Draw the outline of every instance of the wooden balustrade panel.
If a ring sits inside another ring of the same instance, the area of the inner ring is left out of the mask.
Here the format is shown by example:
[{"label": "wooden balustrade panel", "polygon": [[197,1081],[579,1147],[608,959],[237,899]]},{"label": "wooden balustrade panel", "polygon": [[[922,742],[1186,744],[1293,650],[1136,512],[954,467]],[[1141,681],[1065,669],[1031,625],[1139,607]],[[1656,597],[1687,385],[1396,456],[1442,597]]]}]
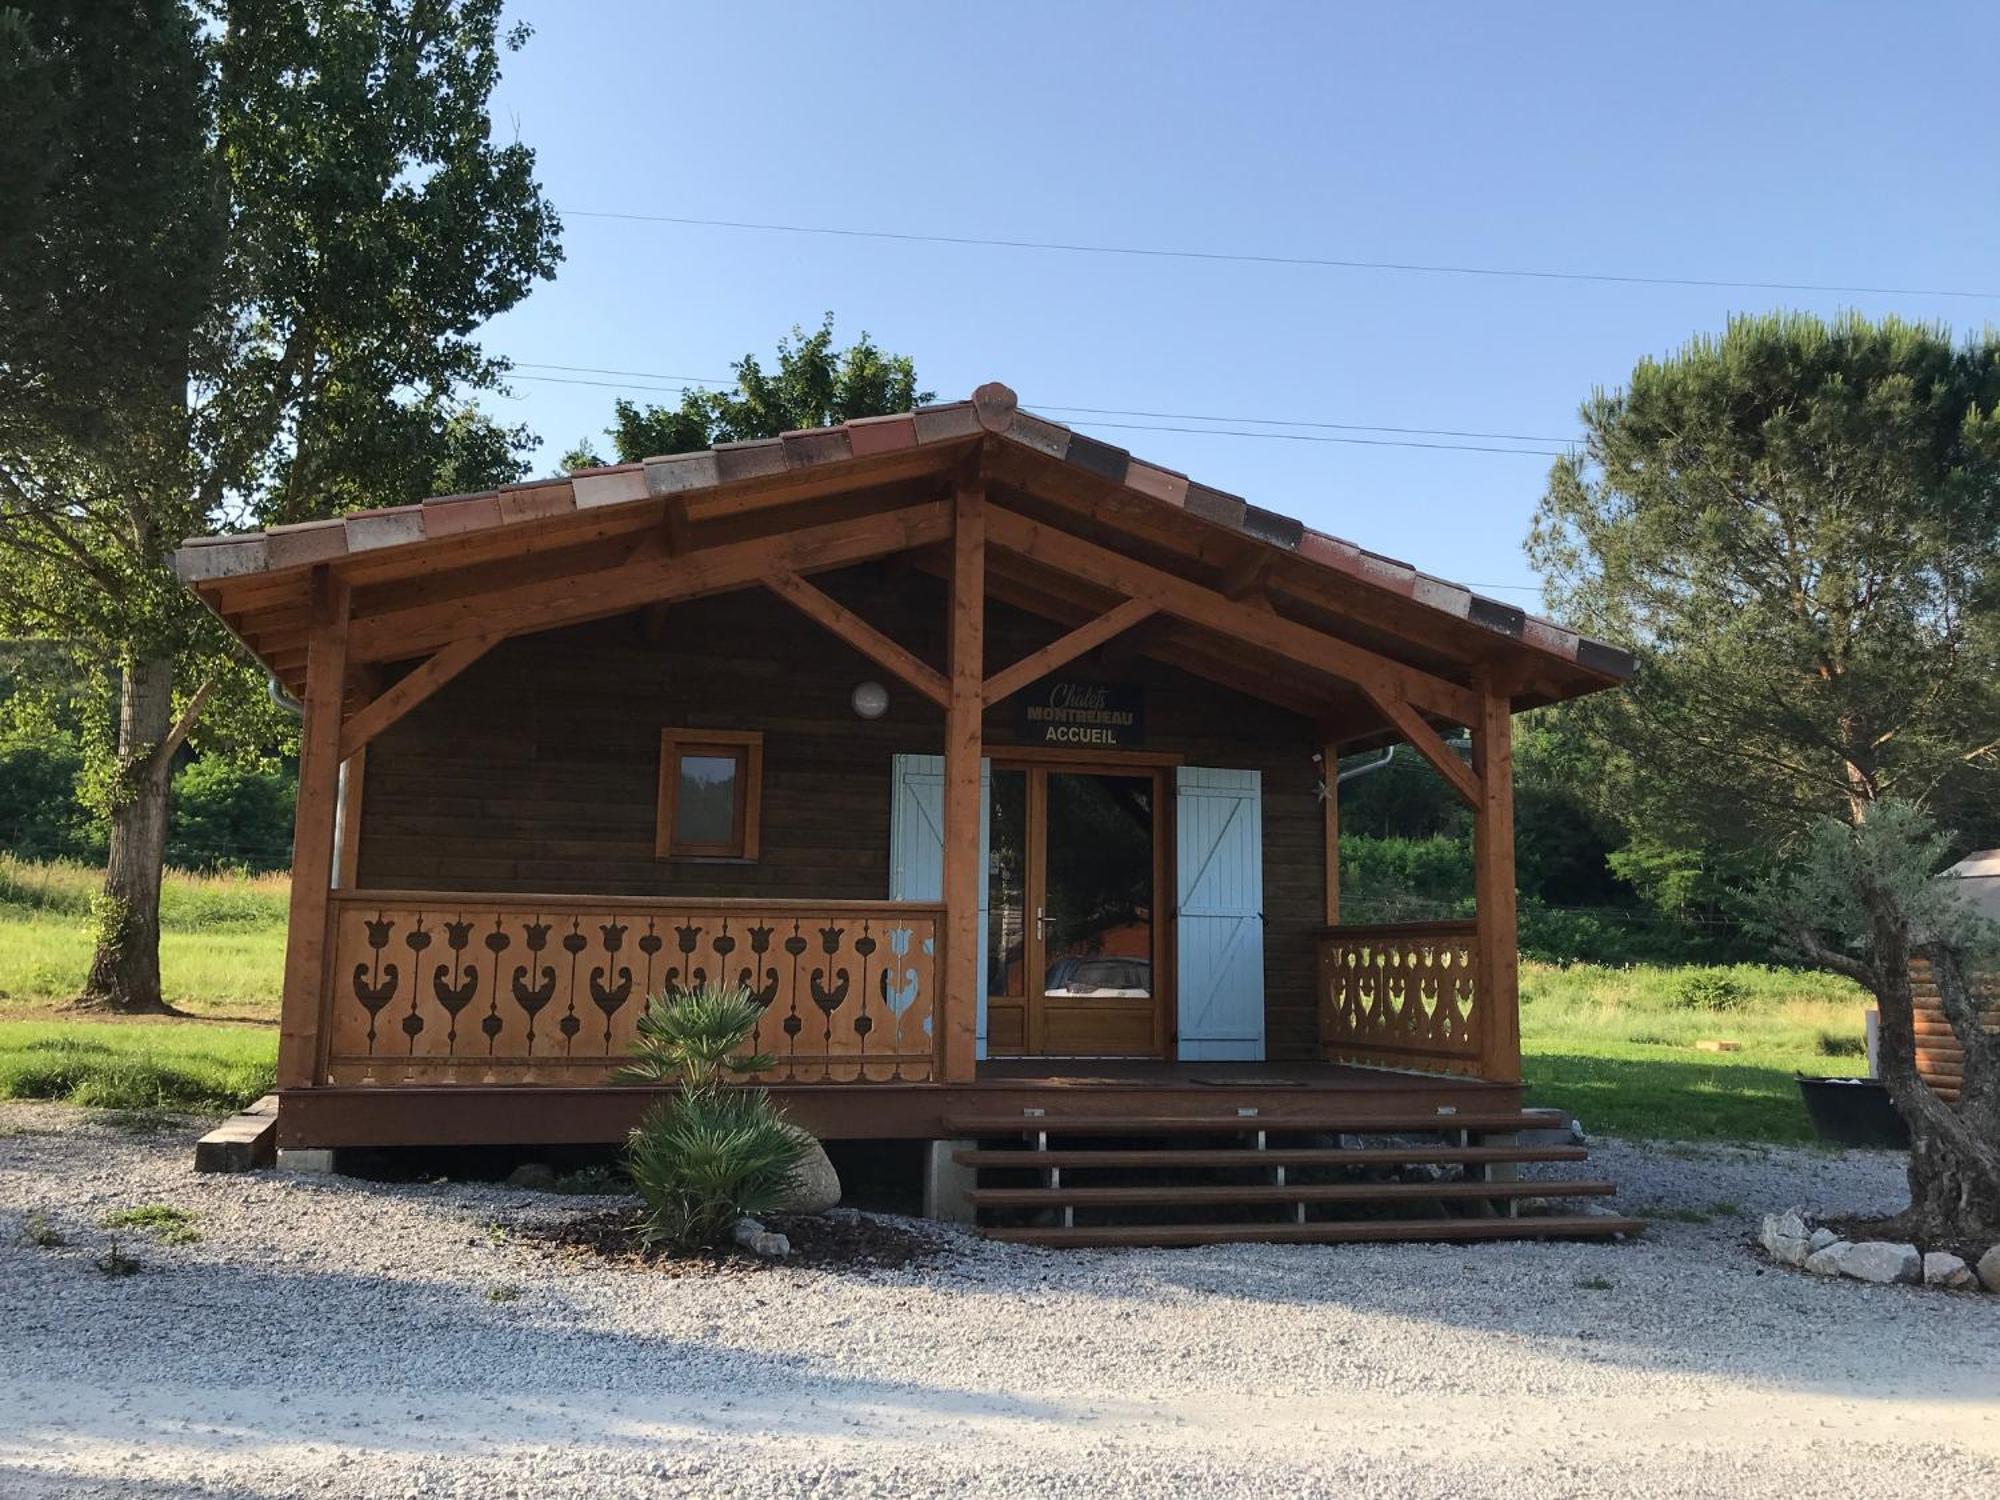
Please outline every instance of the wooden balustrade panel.
[{"label": "wooden balustrade panel", "polygon": [[921,1082],[933,1077],[935,1011],[942,942],[942,909],[904,903],[700,902],[363,892],[334,899],[326,1081],[336,1084],[456,1083],[597,1084],[626,1059],[648,995],[676,995],[710,980],[742,985],[763,1009],[752,1050],[775,1054],[779,1066],[759,1081],[810,1083]]},{"label": "wooden balustrade panel", "polygon": [[1327,1060],[1461,1074],[1477,1074],[1482,1066],[1476,988],[1476,922],[1463,921],[1328,928],[1319,941],[1321,1041]]}]

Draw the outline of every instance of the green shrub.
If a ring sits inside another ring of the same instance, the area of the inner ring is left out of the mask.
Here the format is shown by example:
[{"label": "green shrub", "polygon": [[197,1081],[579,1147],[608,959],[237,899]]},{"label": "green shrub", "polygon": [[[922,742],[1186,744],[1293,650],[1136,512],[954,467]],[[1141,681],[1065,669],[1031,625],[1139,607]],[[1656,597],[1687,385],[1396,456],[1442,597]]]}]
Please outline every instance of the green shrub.
[{"label": "green shrub", "polygon": [[200,1241],[201,1235],[195,1224],[196,1215],[189,1211],[165,1204],[155,1203],[107,1214],[102,1221],[107,1228],[133,1228],[149,1232],[160,1242],[166,1244],[185,1244]]},{"label": "green shrub", "polygon": [[644,1204],[644,1235],[648,1242],[684,1248],[725,1244],[737,1219],[771,1211],[781,1202],[809,1148],[805,1135],[786,1121],[765,1090],[727,1084],[726,1075],[751,1075],[774,1066],[772,1057],[742,1053],[762,1013],[744,989],[711,984],[679,996],[654,996],[638,1023],[633,1062],[615,1075],[623,1082],[674,1085],[674,1092],[647,1111],[627,1142],[626,1169]]},{"label": "green shrub", "polygon": [[206,757],[189,763],[173,778],[167,858],[170,865],[193,870],[235,869],[269,871],[289,867],[295,787],[292,775],[281,771],[242,767],[219,757]]},{"label": "green shrub", "polygon": [[1685,973],[1676,980],[1673,991],[1673,1001],[1679,1008],[1716,1013],[1731,1011],[1741,1008],[1750,996],[1749,988],[1740,980],[1725,971],[1713,969],[1696,969]]}]

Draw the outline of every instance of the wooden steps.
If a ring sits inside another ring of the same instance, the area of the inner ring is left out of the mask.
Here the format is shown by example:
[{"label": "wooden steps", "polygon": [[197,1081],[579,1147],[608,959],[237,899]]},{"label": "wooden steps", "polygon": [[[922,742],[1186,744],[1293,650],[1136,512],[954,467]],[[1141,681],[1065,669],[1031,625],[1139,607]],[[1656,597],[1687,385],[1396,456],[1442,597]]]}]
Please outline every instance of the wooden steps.
[{"label": "wooden steps", "polygon": [[975,1149],[955,1151],[954,1160],[960,1165],[976,1167],[1258,1167],[1446,1165],[1576,1162],[1587,1160],[1587,1149],[1577,1146],[1411,1147],[1304,1148],[1160,1149],[1147,1150]]},{"label": "wooden steps", "polygon": [[1445,1115],[1433,1111],[1384,1111],[1358,1118],[1352,1114],[1208,1114],[1189,1116],[1120,1115],[1108,1116],[1031,1115],[947,1117],[942,1124],[951,1137],[975,1137],[1045,1133],[1065,1136],[1113,1134],[1123,1135],[1222,1134],[1262,1131],[1274,1133],[1357,1133],[1470,1131],[1496,1133],[1563,1128],[1569,1120],[1560,1110],[1526,1109],[1515,1111],[1482,1111]]},{"label": "wooden steps", "polygon": [[1377,1241],[1470,1241],[1508,1239],[1594,1238],[1639,1232],[1643,1221],[1621,1217],[1550,1217],[1483,1219],[1318,1221],[1306,1223],[1119,1226],[1092,1226],[1061,1228],[1001,1228],[982,1230],[983,1235],[996,1240],[1059,1247],[1193,1246],[1232,1243],[1331,1243]]},{"label": "wooden steps", "polygon": [[[1431,1183],[1275,1184],[1249,1186],[1172,1184],[1156,1187],[1083,1187],[1057,1186],[1021,1189],[975,1189],[968,1195],[975,1207],[1043,1207],[1058,1203],[1079,1207],[1120,1207],[1170,1204],[1192,1206],[1316,1203],[1374,1204],[1407,1201],[1427,1202],[1473,1200],[1492,1202],[1551,1196],[1550,1184],[1536,1181],[1504,1182],[1464,1181]],[[1608,1196],[1616,1192],[1615,1185],[1605,1180],[1555,1183],[1561,1197]]]},{"label": "wooden steps", "polygon": [[963,1199],[979,1232],[995,1239],[1052,1246],[1166,1246],[1228,1243],[1599,1238],[1635,1233],[1640,1221],[1599,1212],[1535,1212],[1545,1201],[1608,1197],[1616,1187],[1602,1179],[1518,1178],[1522,1165],[1583,1162],[1588,1152],[1574,1144],[1520,1144],[1518,1135],[1566,1125],[1559,1111],[1486,1108],[1452,1115],[1392,1106],[1357,1118],[1354,1112],[1271,1115],[1230,1110],[1226,1095],[1212,1114],[974,1114],[946,1119],[945,1129],[967,1143],[953,1152],[953,1162],[970,1174]]}]

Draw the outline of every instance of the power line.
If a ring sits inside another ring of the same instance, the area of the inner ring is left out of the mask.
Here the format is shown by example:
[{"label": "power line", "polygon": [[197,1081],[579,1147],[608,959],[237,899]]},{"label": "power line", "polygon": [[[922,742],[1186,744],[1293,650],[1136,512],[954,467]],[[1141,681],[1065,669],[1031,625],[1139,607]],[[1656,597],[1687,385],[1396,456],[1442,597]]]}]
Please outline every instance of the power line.
[{"label": "power line", "polygon": [[[1448,437],[1489,438],[1512,442],[1565,442],[1560,438],[1505,433],[1307,420],[1294,421],[1249,417],[1230,417],[1037,404],[1036,410],[1054,413],[1171,418],[1202,422],[1246,422],[1270,426],[1301,426],[1350,432],[1377,432]],[[1076,425],[1092,428],[1151,431],[1378,446],[1414,447],[1452,451],[1522,453],[1534,456],[1558,456],[1566,450],[1407,441],[1397,439],[1325,436],[1296,433],[1250,431],[1213,426],[1195,427],[1135,422],[1088,420]],[[598,380],[574,376],[522,374],[515,371],[510,378],[536,382],[577,385],[639,393],[665,393],[693,388],[695,383],[634,386],[618,380]],[[558,366],[516,362],[537,369],[590,370],[594,367]],[[628,374],[641,379],[669,379],[644,372],[598,371],[604,374]]]},{"label": "power line", "polygon": [[1430,442],[1413,439],[1371,438],[1317,434],[1248,431],[1240,429],[1212,428],[1120,422],[1091,421],[1078,424],[1085,427],[1116,430],[1133,430],[1319,443],[1378,446],[1534,456],[1562,456],[1562,450]]},{"label": "power line", "polygon": [[[1521,442],[1568,443],[1573,439],[1559,436],[1329,421],[1318,419],[1275,419],[1262,417],[1107,408],[1035,402],[1034,411],[1142,418],[1169,421],[1225,422],[1257,426],[1292,427],[1486,439]],[[632,377],[650,381],[681,382],[660,389],[686,389],[699,385],[729,385],[735,379],[711,378],[651,372],[514,360],[515,368]],[[549,380],[553,377],[525,375],[521,379]]]},{"label": "power line", "polygon": [[2000,292],[1993,291],[1642,275],[1344,258],[1205,251],[1155,247],[1026,240],[832,227],[605,211],[560,210],[567,217],[777,233],[1078,254],[1513,279],[1698,288],[2000,300]]}]

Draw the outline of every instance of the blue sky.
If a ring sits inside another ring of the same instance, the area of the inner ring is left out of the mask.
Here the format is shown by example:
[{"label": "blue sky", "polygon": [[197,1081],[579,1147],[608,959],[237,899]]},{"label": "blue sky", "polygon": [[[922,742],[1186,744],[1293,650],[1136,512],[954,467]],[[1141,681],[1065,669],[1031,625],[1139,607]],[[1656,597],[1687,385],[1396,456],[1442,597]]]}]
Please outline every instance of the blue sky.
[{"label": "blue sky", "polygon": [[[524,363],[497,413],[542,435],[541,465],[603,428],[617,390],[527,377],[655,383],[544,368],[562,365],[709,377],[825,312],[916,360],[924,383],[949,400],[997,377],[1033,406],[1161,463],[1437,573],[1535,602],[1520,544],[1547,473],[1546,453],[1487,453],[1119,429],[1104,422],[1196,423],[1054,412],[1065,405],[1572,438],[1580,399],[1740,309],[1857,307],[1975,327],[2000,318],[2000,115],[1990,107],[1995,6],[1851,4],[1493,5],[686,5],[526,0],[512,8],[537,34],[506,66],[495,121],[538,149],[542,182],[566,218],[561,274],[488,329],[488,348]],[[590,210],[942,235],[1649,276],[1992,291],[1986,299],[1630,285],[1085,255],[636,223],[582,216]]]}]

